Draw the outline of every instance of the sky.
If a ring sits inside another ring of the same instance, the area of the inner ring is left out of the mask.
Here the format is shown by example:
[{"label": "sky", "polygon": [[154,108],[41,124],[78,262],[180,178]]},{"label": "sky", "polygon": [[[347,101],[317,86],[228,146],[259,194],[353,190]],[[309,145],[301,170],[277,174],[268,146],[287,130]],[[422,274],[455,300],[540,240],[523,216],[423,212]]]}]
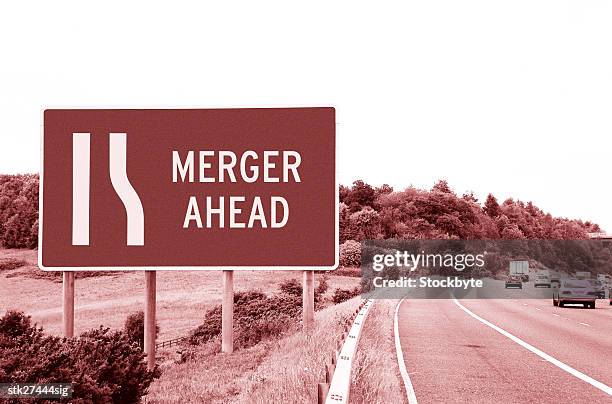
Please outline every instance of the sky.
[{"label": "sky", "polygon": [[339,180],[344,185],[360,178],[375,185],[387,183],[399,189],[412,185],[429,189],[437,179],[446,179],[457,192],[473,191],[482,201],[490,191],[501,200],[510,197],[532,202],[554,215],[595,221],[612,232],[611,196],[608,180],[612,121],[612,5],[607,1],[427,1],[415,2],[309,2],[299,7],[283,2],[173,2],[161,7],[154,2],[105,2],[96,7],[80,2],[6,2],[0,9],[0,173],[38,172],[42,108],[48,107],[252,107],[335,106],[337,113]]}]

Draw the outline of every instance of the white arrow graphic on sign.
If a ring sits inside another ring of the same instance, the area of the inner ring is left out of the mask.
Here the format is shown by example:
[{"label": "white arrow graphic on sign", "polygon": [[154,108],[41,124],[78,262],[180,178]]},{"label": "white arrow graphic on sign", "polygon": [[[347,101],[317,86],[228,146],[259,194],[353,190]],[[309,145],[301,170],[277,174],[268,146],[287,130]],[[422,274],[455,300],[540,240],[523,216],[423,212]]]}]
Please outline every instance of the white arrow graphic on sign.
[{"label": "white arrow graphic on sign", "polygon": [[[144,212],[140,198],[130,183],[127,174],[127,137],[126,133],[109,133],[109,172],[112,186],[124,205],[127,215],[127,246],[144,246]],[[90,175],[90,133],[73,133],[73,240],[72,245],[89,245],[89,217]]]}]

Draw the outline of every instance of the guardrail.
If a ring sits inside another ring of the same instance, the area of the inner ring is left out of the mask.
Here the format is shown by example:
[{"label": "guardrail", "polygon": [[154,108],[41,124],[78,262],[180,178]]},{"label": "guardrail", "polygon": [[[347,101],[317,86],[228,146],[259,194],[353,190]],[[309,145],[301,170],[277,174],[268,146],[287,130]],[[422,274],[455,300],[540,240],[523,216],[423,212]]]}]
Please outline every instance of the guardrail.
[{"label": "guardrail", "polygon": [[187,339],[189,337],[181,337],[173,339],[172,339],[156,343],[155,345],[156,349],[159,348],[170,347],[173,345],[177,345],[181,342]]},{"label": "guardrail", "polygon": [[351,326],[346,324],[342,337],[337,343],[336,349],[332,355],[331,363],[326,365],[325,377],[325,381],[318,384],[317,399],[319,404],[329,404],[348,403],[351,383],[351,376],[353,360],[364,323],[368,312],[373,303],[373,299],[369,299],[360,304],[359,308],[355,310],[355,317]]}]

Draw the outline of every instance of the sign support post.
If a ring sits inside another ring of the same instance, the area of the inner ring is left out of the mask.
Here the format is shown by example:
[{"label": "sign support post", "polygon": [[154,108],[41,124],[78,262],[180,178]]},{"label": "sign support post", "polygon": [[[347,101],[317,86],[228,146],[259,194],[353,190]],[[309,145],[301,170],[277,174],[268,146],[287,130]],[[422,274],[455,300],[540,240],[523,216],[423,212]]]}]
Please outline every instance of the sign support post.
[{"label": "sign support post", "polygon": [[144,348],[147,358],[147,366],[150,371],[155,367],[155,355],[156,325],[156,272],[147,270],[145,273],[145,301],[144,324]]},{"label": "sign support post", "polygon": [[222,352],[227,353],[233,353],[233,320],[234,302],[233,279],[233,270],[223,270],[223,289],[222,312]]},{"label": "sign support post", "polygon": [[303,273],[303,332],[308,333],[312,330],[314,322],[314,270],[304,270]]},{"label": "sign support post", "polygon": [[71,338],[74,334],[74,277],[75,273],[71,271],[64,271],[63,274],[63,332],[65,337]]}]

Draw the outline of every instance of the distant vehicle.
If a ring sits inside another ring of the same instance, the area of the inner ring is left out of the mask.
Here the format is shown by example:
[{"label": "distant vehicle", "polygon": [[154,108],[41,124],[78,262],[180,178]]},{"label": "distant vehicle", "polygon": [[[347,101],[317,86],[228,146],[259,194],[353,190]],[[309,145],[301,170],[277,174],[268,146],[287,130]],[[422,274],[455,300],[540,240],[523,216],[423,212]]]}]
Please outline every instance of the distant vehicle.
[{"label": "distant vehicle", "polygon": [[551,288],[551,281],[548,275],[544,273],[538,273],[535,275],[534,286],[535,287],[544,287]]},{"label": "distant vehicle", "polygon": [[590,279],[591,277],[591,272],[585,271],[577,271],[575,274],[575,278],[578,279]]},{"label": "distant vehicle", "polygon": [[529,282],[529,261],[510,261],[509,266],[509,276],[519,276],[522,282]]},{"label": "distant vehicle", "polygon": [[598,274],[597,277],[597,281],[598,279],[601,283],[604,290],[612,290],[612,276],[607,274]]},{"label": "distant vehicle", "polygon": [[552,275],[550,279],[551,285],[553,287],[559,287],[561,282],[561,278],[560,275]]},{"label": "distant vehicle", "polygon": [[607,274],[599,274],[598,273],[597,278],[603,284],[608,284],[612,283],[612,276]]},{"label": "distant vehicle", "polygon": [[597,296],[597,292],[588,280],[582,279],[571,278],[569,279],[565,279],[561,281],[561,286],[553,291],[553,305],[555,306],[564,307],[565,304],[581,304],[586,308],[594,309]]},{"label": "distant vehicle", "polygon": [[509,276],[508,276],[505,282],[505,288],[515,288],[522,289],[522,281],[520,276],[516,275],[511,275]]},{"label": "distant vehicle", "polygon": [[602,299],[606,298],[605,297],[605,292],[604,288],[602,284],[599,280],[591,279],[587,279],[587,280],[595,290],[597,293],[597,298]]}]

